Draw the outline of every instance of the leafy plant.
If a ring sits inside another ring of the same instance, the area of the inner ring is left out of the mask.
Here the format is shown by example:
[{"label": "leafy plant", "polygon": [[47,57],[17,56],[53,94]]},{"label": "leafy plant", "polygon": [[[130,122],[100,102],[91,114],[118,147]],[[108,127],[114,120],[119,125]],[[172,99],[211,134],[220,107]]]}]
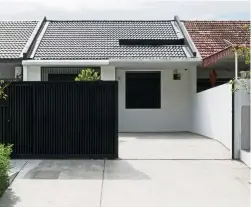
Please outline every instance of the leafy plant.
[{"label": "leafy plant", "polygon": [[5,92],[6,88],[10,85],[11,82],[10,81],[8,82],[3,81],[5,80],[0,80],[0,101],[2,99],[6,100],[8,96],[7,95]]},{"label": "leafy plant", "polygon": [[93,81],[100,80],[100,77],[97,71],[96,73],[95,70],[90,68],[87,68],[82,70],[81,71],[75,79],[75,81]]},{"label": "leafy plant", "polygon": [[8,186],[9,185],[9,181],[8,172],[10,168],[10,156],[12,152],[12,145],[6,145],[0,144],[0,198]]},{"label": "leafy plant", "polygon": [[[246,43],[250,41],[247,39],[248,40],[244,40],[245,43],[240,45],[233,45],[233,51],[237,51],[238,55],[244,57],[245,59],[245,64],[250,65],[250,47],[248,47]],[[243,80],[243,79],[236,80],[234,79],[230,81],[230,84],[235,84],[233,91],[234,92],[240,89],[241,88],[247,90],[248,93],[250,93],[250,78],[251,72],[249,68],[248,74],[248,78]],[[245,24],[244,29],[248,31],[248,38],[250,38],[250,25],[246,25]]]}]

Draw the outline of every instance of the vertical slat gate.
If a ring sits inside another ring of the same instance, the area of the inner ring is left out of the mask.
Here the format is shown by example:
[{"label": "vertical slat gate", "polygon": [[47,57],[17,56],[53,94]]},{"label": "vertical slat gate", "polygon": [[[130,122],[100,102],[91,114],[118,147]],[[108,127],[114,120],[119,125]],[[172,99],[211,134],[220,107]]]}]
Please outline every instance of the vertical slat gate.
[{"label": "vertical slat gate", "polygon": [[[31,82],[15,83],[10,86],[9,93],[10,132],[10,136],[6,138],[9,143],[14,144],[13,158],[65,158],[76,157],[98,159],[107,158],[114,159],[118,157],[118,84],[114,81],[98,81],[96,82]],[[0,119],[0,126],[4,125]],[[0,134],[0,138],[5,136]]]}]

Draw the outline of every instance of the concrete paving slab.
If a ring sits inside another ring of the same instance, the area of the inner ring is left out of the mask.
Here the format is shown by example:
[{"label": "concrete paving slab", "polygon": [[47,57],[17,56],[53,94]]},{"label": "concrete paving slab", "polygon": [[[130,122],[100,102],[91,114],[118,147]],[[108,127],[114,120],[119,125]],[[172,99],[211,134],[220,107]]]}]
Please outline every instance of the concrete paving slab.
[{"label": "concrete paving slab", "polygon": [[13,173],[18,173],[24,166],[28,161],[29,160],[17,160],[14,159],[10,160],[10,171],[11,175]]},{"label": "concrete paving slab", "polygon": [[[227,161],[206,160],[200,161],[187,161],[145,160],[122,160],[118,161],[107,161],[105,168],[105,179],[103,185],[102,207],[129,207],[127,206],[162,207],[172,206],[179,207],[232,207],[239,206],[246,207],[250,206],[249,175],[249,169],[243,164],[239,162]],[[127,171],[122,169],[128,169]]]},{"label": "concrete paving slab", "polygon": [[204,137],[196,134],[183,132],[185,133],[124,133],[120,134],[119,145],[120,143],[119,154],[120,159],[231,159],[231,155],[229,150],[224,146],[220,143],[215,140]]},{"label": "concrete paving slab", "polygon": [[58,173],[59,171],[58,179],[91,179],[95,180],[95,179],[99,180],[102,179],[103,169],[104,165],[104,161],[102,160],[30,160],[25,166],[25,167],[19,174],[17,178],[22,179],[34,179],[35,176],[36,178],[36,174],[42,171],[51,172],[50,174],[54,173],[52,172]]},{"label": "concrete paving slab", "polygon": [[92,160],[30,160],[20,172],[14,181],[4,194],[0,200],[0,207],[78,207],[86,206],[91,207],[99,207],[100,203],[101,189],[104,165],[104,161]]},{"label": "concrete paving slab", "polygon": [[10,169],[8,173],[9,177],[9,183],[11,184],[15,178],[18,174],[28,161],[26,160],[16,160],[12,159],[11,161],[10,159]]},{"label": "concrete paving slab", "polygon": [[0,200],[0,206],[3,207],[81,207],[85,206],[92,207],[99,207],[100,202],[101,186],[102,180],[39,180],[16,179],[8,189]]}]

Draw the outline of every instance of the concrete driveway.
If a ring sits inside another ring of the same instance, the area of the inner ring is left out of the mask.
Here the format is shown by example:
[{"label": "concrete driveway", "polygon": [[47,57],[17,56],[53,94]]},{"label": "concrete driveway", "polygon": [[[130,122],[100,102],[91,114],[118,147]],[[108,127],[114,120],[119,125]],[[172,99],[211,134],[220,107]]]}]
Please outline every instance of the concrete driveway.
[{"label": "concrete driveway", "polygon": [[[208,151],[199,150],[194,152],[196,143],[190,142],[186,142],[187,146],[183,143],[182,147],[179,146],[180,140],[169,141],[165,142],[160,137],[154,141],[147,137],[135,138],[135,135],[131,135],[129,139],[125,136],[121,138],[120,147],[121,156],[129,159],[111,160],[31,160],[27,162],[21,161],[23,166],[17,177],[0,200],[0,207],[81,207],[85,206],[90,207],[126,207],[130,206],[135,207],[141,206],[148,207],[165,207],[169,206],[180,207],[250,207],[249,170],[242,162],[227,160],[227,153],[216,143],[209,145],[208,139],[205,143],[204,149]],[[210,152],[207,147],[217,146],[218,155],[210,158]],[[130,150],[130,146],[133,147],[133,142],[142,142],[137,146],[141,146],[141,152]],[[175,154],[180,149],[187,149],[187,154],[181,153]],[[173,144],[173,147],[179,147],[176,151],[169,146],[161,146]],[[200,141],[196,141],[200,146],[204,146]],[[163,154],[166,149],[170,149],[167,154]],[[197,154],[199,159],[192,158]],[[153,150],[148,153],[147,149]],[[153,152],[157,152],[157,156]],[[19,161],[13,162],[17,164]],[[154,142],[159,142],[159,145]],[[154,148],[159,147],[159,150]]]},{"label": "concrete driveway", "polygon": [[179,159],[183,160],[190,159],[231,159],[231,155],[229,150],[219,142],[193,133],[183,132],[185,133],[126,133],[120,134],[120,138],[119,145],[120,143],[119,153],[121,159]]}]

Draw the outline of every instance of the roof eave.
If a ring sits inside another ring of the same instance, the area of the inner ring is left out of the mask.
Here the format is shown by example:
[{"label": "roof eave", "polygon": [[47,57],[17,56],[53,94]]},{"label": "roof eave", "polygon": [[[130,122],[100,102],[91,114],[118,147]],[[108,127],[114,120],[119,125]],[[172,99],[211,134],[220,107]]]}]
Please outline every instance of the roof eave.
[{"label": "roof eave", "polygon": [[138,58],[140,59],[119,59],[99,60],[23,60],[22,63],[25,66],[76,66],[84,65],[91,66],[99,66],[112,65],[117,66],[115,65],[132,64],[159,64],[178,63],[192,63],[196,65],[197,65],[201,64],[202,60],[201,58],[180,58],[160,59],[142,59]]},{"label": "roof eave", "polygon": [[37,66],[78,66],[83,65],[94,66],[98,66],[109,65],[109,61],[107,60],[26,60],[22,61],[22,63],[24,66],[30,66],[28,65]]},{"label": "roof eave", "polygon": [[0,58],[0,63],[21,63],[23,59],[21,58]]}]

